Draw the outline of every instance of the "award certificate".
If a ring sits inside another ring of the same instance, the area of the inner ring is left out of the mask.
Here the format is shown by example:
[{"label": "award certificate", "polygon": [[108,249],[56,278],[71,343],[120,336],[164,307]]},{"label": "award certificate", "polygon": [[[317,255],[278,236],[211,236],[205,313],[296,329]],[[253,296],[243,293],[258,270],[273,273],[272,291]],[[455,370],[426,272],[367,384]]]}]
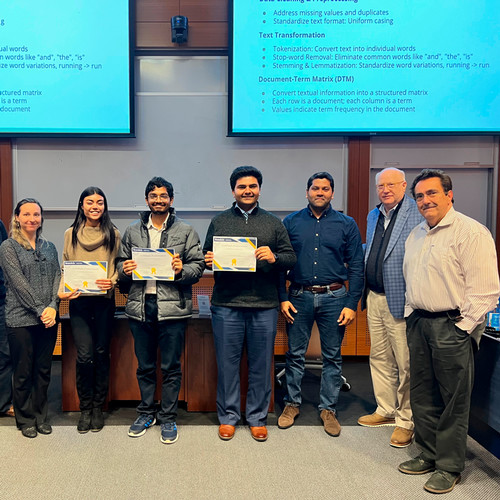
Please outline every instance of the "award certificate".
[{"label": "award certificate", "polygon": [[64,286],[65,292],[71,292],[77,289],[83,294],[91,293],[92,294],[105,294],[107,291],[99,289],[95,283],[96,279],[107,279],[107,262],[103,261],[64,261]]},{"label": "award certificate", "polygon": [[213,251],[214,255],[213,262],[213,271],[229,271],[252,272],[256,272],[256,262],[255,251],[257,247],[257,238],[253,237],[243,237],[213,236]]},{"label": "award certificate", "polygon": [[132,259],[137,263],[137,267],[132,273],[133,280],[155,280],[172,281],[176,278],[172,265],[172,259],[175,252],[173,248],[160,248],[156,249],[146,248],[132,248]]}]

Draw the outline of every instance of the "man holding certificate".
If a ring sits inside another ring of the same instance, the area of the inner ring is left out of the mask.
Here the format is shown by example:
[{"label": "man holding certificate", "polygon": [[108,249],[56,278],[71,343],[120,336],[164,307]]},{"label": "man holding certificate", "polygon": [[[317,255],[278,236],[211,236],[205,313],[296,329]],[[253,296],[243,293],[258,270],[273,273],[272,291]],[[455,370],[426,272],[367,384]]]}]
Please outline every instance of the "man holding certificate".
[{"label": "man holding certificate", "polygon": [[[174,443],[178,438],[176,423],[178,397],[182,377],[180,359],[183,348],[186,323],[192,312],[191,285],[197,282],[203,273],[204,263],[198,235],[192,227],[177,217],[173,208],[174,191],[172,184],[160,177],[154,177],[148,184],[145,191],[147,204],[150,210],[141,214],[141,218],[126,229],[117,259],[119,280],[131,283],[126,308],[126,312],[134,339],[135,351],[138,361],[137,377],[141,393],[141,401],[137,409],[138,417],[127,432],[130,437],[140,437],[158,420],[161,427],[160,441],[165,444]],[[154,398],[156,386],[156,363],[158,346],[161,353],[162,397],[160,410],[156,413]]]},{"label": "man holding certificate", "polygon": [[213,218],[208,230],[204,247],[206,265],[214,270],[215,284],[212,297],[212,322],[218,368],[217,409],[220,424],[219,437],[223,440],[229,440],[234,436],[235,426],[240,419],[240,365],[243,346],[246,346],[248,357],[249,383],[246,404],[246,419],[254,439],[263,442],[267,439],[266,422],[271,393],[271,370],[278,315],[278,294],[279,274],[294,266],[296,259],[288,235],[280,219],[259,207],[258,202],[263,175],[255,167],[245,166],[235,168],[229,180],[235,202],[232,207]]},{"label": "man holding certificate", "polygon": [[[331,204],[334,194],[334,180],[328,172],[318,172],[308,179],[306,193],[307,207],[286,217],[284,223],[297,256],[297,264],[286,277],[290,282],[288,297],[283,282],[280,290],[281,310],[288,323],[288,351],[286,355],[286,380],[287,392],[284,410],[278,421],[279,428],[284,429],[291,427],[299,413],[301,401],[301,383],[304,372],[305,357],[314,321],[317,322],[320,335],[323,364],[321,380],[319,409],[325,432],[332,436],[339,436],[341,428],[336,415],[336,406],[342,383],[342,369],[341,346],[345,329],[355,318],[358,303],[362,295],[364,280],[364,270],[363,253],[359,229],[352,218],[332,209]],[[344,284],[349,280],[349,288]]]}]

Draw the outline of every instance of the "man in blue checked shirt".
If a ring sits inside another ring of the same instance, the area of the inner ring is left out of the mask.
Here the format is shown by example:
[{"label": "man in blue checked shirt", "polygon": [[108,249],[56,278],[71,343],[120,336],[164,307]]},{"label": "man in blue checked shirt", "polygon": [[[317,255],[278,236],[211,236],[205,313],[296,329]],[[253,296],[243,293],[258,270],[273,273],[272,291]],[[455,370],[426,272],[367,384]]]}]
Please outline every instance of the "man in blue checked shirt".
[{"label": "man in blue checked shirt", "polygon": [[[346,327],[354,320],[364,284],[363,253],[360,233],[354,219],[332,209],[331,204],[334,194],[334,180],[328,172],[320,172],[311,176],[307,183],[306,195],[308,202],[307,207],[286,217],[284,222],[297,258],[297,263],[287,276],[290,283],[288,297],[283,283],[280,290],[281,311],[288,323],[288,351],[286,355],[286,385],[285,408],[278,421],[278,428],[285,429],[291,427],[298,414],[301,401],[301,383],[304,372],[305,357],[314,321],[316,320],[320,334],[323,365],[321,381],[319,409],[325,432],[332,436],[339,436],[341,428],[336,415],[336,407],[342,383],[342,369],[341,346]],[[349,288],[345,287],[348,280]]]}]

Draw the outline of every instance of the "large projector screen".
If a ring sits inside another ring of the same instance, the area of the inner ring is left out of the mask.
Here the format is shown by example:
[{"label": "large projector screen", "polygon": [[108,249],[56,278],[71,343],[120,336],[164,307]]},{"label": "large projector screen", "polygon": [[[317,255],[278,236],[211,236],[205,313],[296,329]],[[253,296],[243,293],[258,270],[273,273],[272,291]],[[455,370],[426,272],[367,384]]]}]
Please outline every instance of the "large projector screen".
[{"label": "large projector screen", "polygon": [[0,136],[9,137],[44,136],[132,136],[134,132],[132,55],[133,31],[132,0],[50,0],[43,2],[27,0],[0,1]]},{"label": "large projector screen", "polygon": [[257,0],[232,0],[230,4],[229,97],[229,135],[329,135],[420,134],[498,134],[500,127],[500,0],[465,2],[450,0]]}]

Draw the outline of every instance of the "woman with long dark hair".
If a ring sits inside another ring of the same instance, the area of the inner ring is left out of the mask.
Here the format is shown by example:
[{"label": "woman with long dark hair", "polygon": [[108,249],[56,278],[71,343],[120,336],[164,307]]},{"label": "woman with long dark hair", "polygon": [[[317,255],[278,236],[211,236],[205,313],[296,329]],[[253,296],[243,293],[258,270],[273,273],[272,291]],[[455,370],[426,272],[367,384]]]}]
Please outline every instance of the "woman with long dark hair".
[{"label": "woman with long dark hair", "polygon": [[4,241],[0,247],[0,264],[3,269],[7,291],[5,315],[13,369],[13,402],[17,426],[25,437],[34,438],[38,433],[49,434],[53,431],[47,420],[47,391],[50,379],[52,357],[57,335],[56,319],[59,299],[58,292],[60,273],[57,251],[54,245],[41,237],[43,222],[43,211],[39,202],[31,197],[20,201],[15,208],[11,223],[10,238]]},{"label": "woman with long dark hair", "polygon": [[109,218],[107,201],[104,193],[99,187],[88,187],[81,193],[74,222],[64,235],[63,261],[103,261],[107,263],[107,278],[95,280],[97,287],[106,293],[99,294],[83,293],[79,290],[64,292],[64,276],[61,282],[59,297],[70,299],[69,309],[73,336],[77,352],[76,369],[76,381],[81,413],[77,428],[78,432],[85,433],[89,431],[97,432],[101,430],[104,424],[102,409],[107,396],[109,381],[109,346],[115,307],[114,292],[117,276],[115,261],[120,241],[120,234]]}]

